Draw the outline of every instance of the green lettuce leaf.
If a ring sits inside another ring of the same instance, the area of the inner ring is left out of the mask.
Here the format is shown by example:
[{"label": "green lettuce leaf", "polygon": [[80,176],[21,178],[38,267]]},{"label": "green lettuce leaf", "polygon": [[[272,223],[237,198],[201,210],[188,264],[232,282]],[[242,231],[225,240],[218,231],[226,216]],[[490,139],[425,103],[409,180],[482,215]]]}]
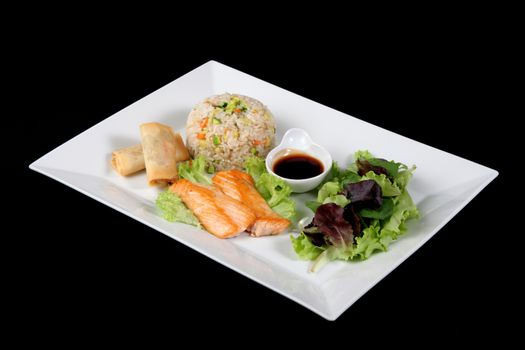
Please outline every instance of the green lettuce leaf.
[{"label": "green lettuce leaf", "polygon": [[322,203],[321,203],[316,200],[306,201],[305,206],[307,207],[315,213],[317,209]]},{"label": "green lettuce leaf", "polygon": [[411,178],[412,178],[413,173],[416,169],[415,165],[411,167],[399,172],[394,179],[394,183],[403,191],[405,191]]},{"label": "green lettuce leaf", "polygon": [[361,181],[361,177],[357,173],[357,168],[354,163],[355,169],[348,169],[342,174],[340,178],[341,186],[342,188],[346,186],[347,184],[354,183]]},{"label": "green lettuce leaf", "polygon": [[397,175],[400,169],[403,169],[407,167],[403,164],[392,161],[388,161],[381,159],[375,158],[371,158],[373,159],[368,159],[368,162],[372,165],[381,167],[387,170],[388,174],[391,178],[395,178]]},{"label": "green lettuce leaf", "polygon": [[360,159],[369,160],[375,157],[367,150],[359,150],[354,153],[354,160],[356,161]]},{"label": "green lettuce leaf", "polygon": [[198,156],[197,158],[183,162],[179,163],[178,169],[179,177],[190,181],[195,183],[199,183],[203,184],[210,185],[211,183],[210,177],[207,175],[212,167],[208,166],[206,158],[202,156]]},{"label": "green lettuce leaf", "polygon": [[302,233],[297,237],[291,237],[293,247],[297,255],[304,260],[313,260],[310,270],[312,272],[317,272],[327,263],[334,260],[364,260],[369,258],[371,254],[377,251],[385,251],[386,249],[380,241],[379,234],[379,225],[377,224],[369,227],[364,230],[362,236],[355,239],[356,243],[348,245],[335,246],[335,245],[319,247],[312,244],[306,235]]},{"label": "green lettuce leaf", "polygon": [[341,169],[338,164],[335,160],[332,164],[331,170],[329,174],[321,183],[316,189],[319,190],[328,182],[337,182],[342,189],[346,184],[360,181],[361,177],[357,173],[357,168],[354,163],[346,169]]},{"label": "green lettuce leaf", "polygon": [[353,251],[352,258],[367,259],[375,250],[385,251],[386,249],[380,241],[379,234],[379,228],[377,225],[373,225],[363,230],[363,233],[361,237],[357,237],[355,247]]},{"label": "green lettuce leaf", "polygon": [[314,258],[310,267],[310,272],[316,272],[318,271],[329,262],[335,260],[347,260],[351,258],[353,250],[353,245],[348,245],[346,246],[330,246],[324,247],[325,251],[324,249],[315,259]]},{"label": "green lettuce leaf", "polygon": [[281,216],[288,219],[292,219],[295,217],[296,209],[296,204],[290,197],[292,191],[290,186],[283,180],[268,173],[265,166],[265,159],[258,157],[249,157],[245,163],[245,168],[248,174],[250,174],[255,181],[255,186],[257,190],[275,212]]},{"label": "green lettuce leaf", "polygon": [[402,234],[406,232],[406,221],[413,218],[419,218],[420,214],[412,199],[407,191],[404,191],[401,195],[393,199],[394,203],[394,208],[391,216],[381,222],[381,228],[380,234],[381,242],[387,247],[390,242],[398,238]]},{"label": "green lettuce leaf", "polygon": [[[368,161],[371,165],[381,167],[385,169],[390,177],[394,179],[398,177],[398,174],[409,168],[405,164],[392,161],[388,161],[383,159],[375,158],[369,151],[365,150],[360,150],[354,153],[354,160],[359,160],[359,159]],[[414,167],[408,171],[412,172],[416,169]]]},{"label": "green lettuce leaf", "polygon": [[288,198],[291,194],[291,189],[283,180],[276,177],[268,173],[263,173],[255,183],[256,187],[258,191],[261,195],[267,202],[270,207],[277,205],[282,199]]},{"label": "green lettuce leaf", "polygon": [[198,227],[202,227],[201,226],[198,220],[188,208],[184,204],[179,196],[172,192],[168,188],[168,190],[161,192],[158,196],[156,200],[156,206],[161,210],[163,218],[168,221],[173,222],[178,222],[193,225]]},{"label": "green lettuce leaf", "polygon": [[318,192],[317,199],[318,203],[323,203],[326,198],[335,195],[340,192],[342,188],[340,182],[336,181],[331,181],[326,183],[322,186]]},{"label": "green lettuce leaf", "polygon": [[380,208],[376,210],[368,209],[369,208],[362,209],[359,213],[360,216],[373,219],[385,219],[391,216],[393,212],[394,208],[394,202],[392,198],[385,198]]},{"label": "green lettuce leaf", "polygon": [[327,175],[328,180],[333,179],[338,179],[341,175],[343,172],[336,161],[333,161],[329,177]]},{"label": "green lettuce leaf", "polygon": [[335,203],[343,207],[347,205],[350,201],[344,195],[338,194],[342,188],[342,184],[336,179],[332,179],[333,181],[326,182],[318,191],[317,199],[314,201],[309,201],[304,204],[315,213],[318,207],[323,204],[330,203]]},{"label": "green lettuce leaf", "polygon": [[379,175],[370,170],[369,172],[362,176],[362,180],[373,180],[377,182],[380,186],[382,191],[382,196],[387,197],[399,196],[402,193],[398,186],[394,184],[387,178],[385,174]]},{"label": "green lettuce leaf", "polygon": [[294,250],[300,259],[305,260],[313,260],[317,258],[323,251],[323,249],[314,245],[310,241],[303,232],[299,236],[295,237],[291,234],[290,237]]},{"label": "green lettuce leaf", "polygon": [[265,160],[263,158],[252,156],[253,157],[248,157],[245,162],[245,169],[248,174],[256,181],[259,179],[262,174],[267,172],[265,164]]},{"label": "green lettuce leaf", "polygon": [[326,197],[321,204],[334,203],[342,207],[344,207],[351,202],[350,201],[350,200],[346,198],[346,196],[338,194],[339,195],[332,195],[328,197]]},{"label": "green lettuce leaf", "polygon": [[291,220],[295,217],[296,213],[296,203],[290,198],[286,198],[281,200],[277,205],[271,206],[271,209],[281,216],[282,217]]}]

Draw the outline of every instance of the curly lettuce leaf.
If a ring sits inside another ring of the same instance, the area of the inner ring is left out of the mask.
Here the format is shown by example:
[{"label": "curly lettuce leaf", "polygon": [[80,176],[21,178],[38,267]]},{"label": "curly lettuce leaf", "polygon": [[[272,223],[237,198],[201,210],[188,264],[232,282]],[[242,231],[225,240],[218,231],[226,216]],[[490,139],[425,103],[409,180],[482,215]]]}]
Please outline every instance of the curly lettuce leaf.
[{"label": "curly lettuce leaf", "polygon": [[395,178],[398,174],[401,169],[406,169],[406,166],[404,164],[392,161],[388,161],[383,159],[373,158],[368,160],[369,163],[374,166],[384,168],[388,173],[388,174],[391,178]]},{"label": "curly lettuce leaf", "polygon": [[345,170],[341,170],[341,169],[336,161],[334,161],[333,160],[332,165],[330,172],[328,177],[327,175],[327,180],[339,178],[344,171]]},{"label": "curly lettuce leaf", "polygon": [[318,192],[317,199],[318,202],[323,203],[325,199],[331,196],[337,195],[340,192],[342,188],[340,183],[336,181],[331,181],[326,183],[322,186]]},{"label": "curly lettuce leaf", "polygon": [[386,247],[380,242],[379,235],[379,229],[375,224],[363,230],[363,235],[356,238],[355,249],[353,250],[351,258],[368,259],[373,252],[377,250],[386,251]]},{"label": "curly lettuce leaf", "polygon": [[340,180],[342,188],[348,184],[357,182],[361,181],[361,176],[357,174],[358,173],[353,170],[348,170],[341,176]]},{"label": "curly lettuce leaf", "polygon": [[259,179],[262,174],[267,172],[264,159],[263,158],[252,156],[254,157],[248,157],[245,162],[244,166],[247,173],[256,181]]},{"label": "curly lettuce leaf", "polygon": [[319,190],[328,182],[335,182],[339,183],[341,187],[344,187],[346,184],[360,181],[361,176],[357,174],[357,168],[354,163],[346,169],[341,169],[336,161],[332,161],[332,166],[330,172],[317,188]]},{"label": "curly lettuce leaf", "polygon": [[250,174],[255,181],[255,186],[257,190],[275,212],[281,216],[288,219],[294,219],[296,212],[296,204],[290,197],[292,191],[290,186],[280,178],[274,176],[267,172],[264,159],[259,157],[249,157],[245,163],[245,168],[248,174]]},{"label": "curly lettuce leaf", "polygon": [[371,153],[367,150],[359,150],[354,153],[354,160],[356,161],[361,159],[368,160],[374,158],[373,154]]},{"label": "curly lettuce leaf", "polygon": [[343,195],[341,194],[337,194],[339,195],[333,195],[326,198],[325,199],[322,204],[333,203],[334,203],[342,207],[344,207],[351,202],[350,201],[350,200]]},{"label": "curly lettuce leaf", "polygon": [[156,205],[161,211],[164,219],[170,222],[178,222],[188,224],[195,226],[200,227],[200,224],[198,220],[190,210],[185,206],[180,197],[168,189],[168,190],[161,192],[158,196],[156,200]]},{"label": "curly lettuce leaf", "polygon": [[195,183],[199,183],[203,184],[210,185],[211,183],[210,177],[207,175],[212,167],[208,166],[206,158],[202,156],[199,156],[194,159],[179,163],[178,169],[178,173],[180,178],[188,180]]},{"label": "curly lettuce leaf", "polygon": [[317,258],[323,251],[323,249],[313,244],[303,232],[299,236],[295,237],[291,234],[290,237],[292,244],[294,250],[300,259],[305,260],[313,260]]},{"label": "curly lettuce leaf", "polygon": [[261,195],[267,202],[270,207],[275,206],[283,200],[289,197],[291,193],[291,189],[283,180],[276,177],[268,173],[263,173],[255,183],[256,187],[258,191]]},{"label": "curly lettuce leaf", "polygon": [[413,173],[416,169],[415,165],[414,164],[411,168],[407,168],[404,170],[399,172],[394,179],[394,183],[401,191],[405,191],[408,184],[413,175]]},{"label": "curly lettuce leaf", "polygon": [[413,201],[408,192],[404,191],[401,195],[393,199],[394,203],[393,214],[388,218],[381,221],[381,226],[382,228],[380,234],[382,243],[387,247],[390,242],[398,238],[402,234],[406,232],[406,221],[413,218],[419,218],[419,211]]},{"label": "curly lettuce leaf", "polygon": [[[393,179],[397,178],[398,174],[403,171],[409,169],[405,164],[393,161],[393,160],[388,161],[384,159],[374,157],[369,151],[365,150],[361,150],[354,153],[354,158],[357,163],[360,161],[364,161],[372,167],[381,168],[385,170],[390,178]],[[416,168],[414,166],[411,172]],[[382,172],[375,172],[379,174]]]},{"label": "curly lettuce leaf", "polygon": [[281,200],[277,205],[271,206],[271,209],[282,217],[291,220],[295,217],[296,213],[296,203],[290,198],[286,198]]},{"label": "curly lettuce leaf", "polygon": [[258,191],[272,209],[278,214],[287,219],[292,219],[295,215],[295,202],[290,197],[292,191],[289,185],[288,185],[282,180],[266,172],[259,177],[255,184]]},{"label": "curly lettuce leaf", "polygon": [[318,192],[317,199],[313,201],[309,201],[304,204],[315,213],[318,207],[323,204],[331,203],[335,203],[343,207],[350,202],[344,195],[339,194],[342,188],[342,184],[338,180],[334,179],[334,181],[327,182],[322,185]]},{"label": "curly lettuce leaf", "polygon": [[390,197],[397,196],[401,194],[401,190],[397,185],[392,183],[385,174],[378,175],[372,171],[370,171],[363,176],[362,175],[362,180],[373,180],[377,182],[381,188],[382,192],[382,196],[386,197]]},{"label": "curly lettuce leaf", "polygon": [[[309,242],[310,243],[303,242],[309,239],[303,234],[297,238],[305,237],[301,241],[301,245],[305,247],[313,247],[312,250],[316,253],[309,255],[302,253],[304,257],[311,256],[310,260],[313,260],[310,271],[315,272],[319,270],[327,263],[334,260],[366,260],[376,251],[386,251],[386,247],[380,242],[378,225],[372,225],[364,230],[363,229],[363,234],[355,239],[355,243],[350,245],[335,245],[320,247],[318,247]],[[301,251],[308,251],[304,247]],[[298,251],[294,245],[296,252]]]}]

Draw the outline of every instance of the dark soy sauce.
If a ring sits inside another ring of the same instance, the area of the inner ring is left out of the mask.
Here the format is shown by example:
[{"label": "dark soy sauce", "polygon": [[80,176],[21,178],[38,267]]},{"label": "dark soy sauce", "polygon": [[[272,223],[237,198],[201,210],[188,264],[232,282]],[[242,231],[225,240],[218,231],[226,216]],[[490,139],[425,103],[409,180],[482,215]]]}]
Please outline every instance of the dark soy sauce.
[{"label": "dark soy sauce", "polygon": [[278,175],[284,178],[293,179],[307,179],[321,174],[324,170],[323,164],[317,159],[306,154],[290,154],[278,159],[273,166],[273,171]]}]

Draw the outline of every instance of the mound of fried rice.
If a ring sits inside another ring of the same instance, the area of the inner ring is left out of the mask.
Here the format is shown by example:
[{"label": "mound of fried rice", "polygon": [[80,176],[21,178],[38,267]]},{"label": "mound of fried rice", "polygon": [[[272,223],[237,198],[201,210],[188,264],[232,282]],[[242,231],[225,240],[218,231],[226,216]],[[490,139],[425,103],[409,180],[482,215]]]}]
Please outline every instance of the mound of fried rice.
[{"label": "mound of fried rice", "polygon": [[274,147],[275,137],[275,122],[273,116],[266,106],[256,99],[242,95],[226,93],[209,97],[195,106],[190,113],[187,120],[186,131],[187,140],[186,145],[193,158],[202,155],[209,160],[216,170],[242,169],[246,158],[253,155],[264,157]]}]

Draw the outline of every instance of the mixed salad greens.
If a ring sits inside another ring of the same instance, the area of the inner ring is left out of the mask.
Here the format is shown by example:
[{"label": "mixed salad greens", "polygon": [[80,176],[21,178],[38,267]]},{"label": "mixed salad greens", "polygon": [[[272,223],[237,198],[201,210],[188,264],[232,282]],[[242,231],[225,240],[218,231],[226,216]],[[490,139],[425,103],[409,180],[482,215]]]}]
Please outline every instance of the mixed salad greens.
[{"label": "mixed salad greens", "polygon": [[351,260],[366,259],[375,251],[386,251],[390,243],[406,231],[406,220],[419,217],[419,212],[407,190],[407,185],[416,166],[409,168],[403,164],[374,157],[367,151],[357,151],[354,157],[355,161],[346,169],[341,169],[334,161],[330,178],[320,185],[316,200],[305,204],[315,213],[311,222],[302,228],[300,221],[300,233],[298,237],[291,236],[293,247],[299,257],[306,260],[314,260],[310,270],[316,272],[330,260]]}]

